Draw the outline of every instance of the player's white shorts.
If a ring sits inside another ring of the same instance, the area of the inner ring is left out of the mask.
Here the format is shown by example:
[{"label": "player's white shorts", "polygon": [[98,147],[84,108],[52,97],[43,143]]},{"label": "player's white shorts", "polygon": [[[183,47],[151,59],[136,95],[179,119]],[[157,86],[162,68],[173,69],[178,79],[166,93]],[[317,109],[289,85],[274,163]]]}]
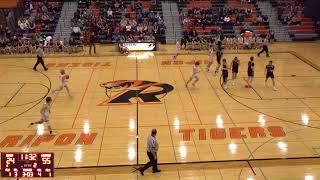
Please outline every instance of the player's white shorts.
[{"label": "player's white shorts", "polygon": [[48,115],[40,114],[41,118],[41,121],[43,121],[43,123],[48,123],[46,124],[50,125],[50,120]]},{"label": "player's white shorts", "polygon": [[189,77],[191,78],[189,79],[198,78],[198,74],[196,72],[195,74],[193,74]]},{"label": "player's white shorts", "polygon": [[62,82],[64,83],[60,83],[60,88],[62,88],[66,86],[67,84],[67,82]]}]

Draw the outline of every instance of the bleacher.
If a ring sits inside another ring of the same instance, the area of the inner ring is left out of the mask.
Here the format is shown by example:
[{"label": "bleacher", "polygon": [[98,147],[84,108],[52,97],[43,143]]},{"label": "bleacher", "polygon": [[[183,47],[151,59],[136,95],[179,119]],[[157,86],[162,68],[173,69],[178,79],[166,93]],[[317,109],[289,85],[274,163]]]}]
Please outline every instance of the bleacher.
[{"label": "bleacher", "polygon": [[[256,36],[265,35],[269,34],[269,25],[267,17],[263,17],[257,6],[254,1],[248,2],[249,1],[229,0],[204,0],[190,1],[186,0],[184,1],[180,1],[178,4],[180,14],[180,18],[182,25],[184,31],[189,31],[193,29],[197,31],[198,35],[206,35],[213,34],[221,30],[224,36],[229,36],[233,37],[240,33],[243,29],[249,29],[253,31]],[[230,18],[230,22],[225,22],[225,17]]]},{"label": "bleacher", "polygon": [[[32,38],[38,35],[49,36],[53,36],[58,21],[61,13],[61,9],[63,4],[61,1],[45,1],[27,0],[29,1],[24,1],[24,11],[23,16],[19,18],[18,22],[17,35],[20,37],[28,38]],[[28,26],[20,26],[21,23],[32,24]],[[20,27],[26,27],[24,28],[18,28]]]},{"label": "bleacher", "polygon": [[315,22],[312,18],[308,17],[305,17],[304,12],[304,6],[303,1],[299,0],[292,1],[290,0],[271,0],[273,7],[277,7],[279,20],[283,23],[283,25],[287,26],[291,37],[296,40],[302,40],[313,39],[319,36],[316,32],[316,29]]},{"label": "bleacher", "polygon": [[[81,33],[72,33],[72,38],[77,39],[83,38],[84,43],[88,43],[89,39],[89,34],[94,31],[96,35],[96,41],[102,43],[120,42],[155,41],[165,42],[165,27],[163,21],[163,17],[161,3],[156,0],[152,1],[148,0],[142,1],[110,1],[100,0],[96,1],[84,0],[79,1],[78,9],[72,20],[72,27],[80,27]],[[112,11],[112,15],[108,12],[108,11]]]}]

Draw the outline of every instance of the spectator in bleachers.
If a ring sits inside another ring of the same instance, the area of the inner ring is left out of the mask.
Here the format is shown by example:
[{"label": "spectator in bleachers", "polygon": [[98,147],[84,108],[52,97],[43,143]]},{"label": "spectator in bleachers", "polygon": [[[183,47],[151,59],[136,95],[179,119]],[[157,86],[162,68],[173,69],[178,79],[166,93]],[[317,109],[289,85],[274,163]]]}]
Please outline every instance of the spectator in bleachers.
[{"label": "spectator in bleachers", "polygon": [[109,18],[113,16],[113,12],[111,8],[109,8],[107,12],[107,14]]}]

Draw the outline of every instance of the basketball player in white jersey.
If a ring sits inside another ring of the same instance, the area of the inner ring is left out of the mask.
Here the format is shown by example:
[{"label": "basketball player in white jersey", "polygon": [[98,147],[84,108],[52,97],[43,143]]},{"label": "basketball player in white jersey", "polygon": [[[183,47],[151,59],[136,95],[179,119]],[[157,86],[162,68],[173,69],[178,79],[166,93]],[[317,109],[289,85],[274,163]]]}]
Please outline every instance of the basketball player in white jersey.
[{"label": "basketball player in white jersey", "polygon": [[199,67],[200,63],[197,61],[198,62],[194,62],[196,63],[192,66],[193,68],[192,74],[189,79],[186,83],[186,87],[188,87],[188,85],[194,78],[195,80],[192,84],[194,87],[195,85],[199,80],[198,75],[199,71],[200,73]]},{"label": "basketball player in white jersey", "polygon": [[68,81],[67,80],[69,79],[69,75],[67,75],[64,69],[61,69],[60,72],[59,81],[60,79],[60,85],[58,89],[56,89],[52,90],[52,93],[54,93],[58,91],[60,91],[64,88],[66,89],[69,95],[70,96],[71,96],[67,83]]},{"label": "basketball player in white jersey", "polygon": [[177,39],[176,44],[176,54],[173,56],[173,60],[177,60],[176,59],[181,49],[181,46],[179,41]]},{"label": "basketball player in white jersey", "polygon": [[47,96],[46,101],[43,105],[40,111],[40,120],[36,122],[32,122],[29,124],[29,128],[30,127],[35,124],[40,124],[47,123],[49,131],[51,135],[53,134],[49,118],[50,108],[51,108],[52,98]]},{"label": "basketball player in white jersey", "polygon": [[210,68],[213,63],[214,49],[213,45],[211,45],[209,51],[209,56],[208,63],[206,67],[206,72],[209,72]]}]

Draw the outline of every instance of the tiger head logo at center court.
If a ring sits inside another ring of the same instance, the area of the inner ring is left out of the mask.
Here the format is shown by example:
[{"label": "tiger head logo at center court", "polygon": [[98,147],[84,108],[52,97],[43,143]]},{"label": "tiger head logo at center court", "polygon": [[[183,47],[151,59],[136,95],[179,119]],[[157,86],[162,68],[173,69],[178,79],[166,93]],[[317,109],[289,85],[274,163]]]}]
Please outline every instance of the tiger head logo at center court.
[{"label": "tiger head logo at center court", "polygon": [[141,104],[148,104],[161,103],[160,99],[164,97],[171,91],[175,88],[171,85],[163,83],[149,81],[133,80],[116,80],[118,81],[113,81],[99,84],[101,85],[99,86],[105,88],[106,94],[108,99],[97,105],[101,106],[120,105],[131,104],[134,99]]}]

